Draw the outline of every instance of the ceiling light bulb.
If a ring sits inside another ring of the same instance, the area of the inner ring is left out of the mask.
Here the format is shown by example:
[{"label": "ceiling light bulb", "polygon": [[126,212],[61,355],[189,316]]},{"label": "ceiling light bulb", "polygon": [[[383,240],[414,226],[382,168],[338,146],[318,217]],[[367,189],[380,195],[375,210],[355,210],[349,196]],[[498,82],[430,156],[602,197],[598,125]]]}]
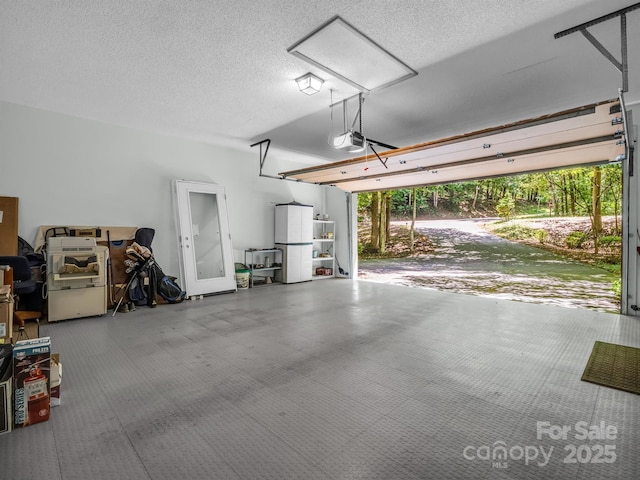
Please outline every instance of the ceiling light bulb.
[{"label": "ceiling light bulb", "polygon": [[300,91],[308,95],[312,95],[319,92],[322,85],[325,81],[310,73],[308,73],[296,79]]}]

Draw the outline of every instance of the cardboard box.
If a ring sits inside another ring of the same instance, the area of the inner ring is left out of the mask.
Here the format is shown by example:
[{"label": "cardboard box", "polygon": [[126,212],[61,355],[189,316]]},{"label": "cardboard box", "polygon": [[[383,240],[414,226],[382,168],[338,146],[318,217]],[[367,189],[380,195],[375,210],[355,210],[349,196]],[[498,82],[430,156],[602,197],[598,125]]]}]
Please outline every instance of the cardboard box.
[{"label": "cardboard box", "polygon": [[0,435],[11,432],[12,430],[12,378],[10,378],[4,382],[0,382]]},{"label": "cardboard box", "polygon": [[4,197],[0,196],[0,256],[14,256],[18,255],[18,223],[19,201],[18,197]]},{"label": "cardboard box", "polygon": [[13,428],[19,428],[49,420],[50,410],[50,365],[51,345],[49,336],[31,340],[17,341],[13,351],[13,379],[15,388],[13,398]]},{"label": "cardboard box", "polygon": [[59,406],[61,404],[60,391],[61,384],[62,378],[62,367],[61,363],[59,359],[59,354],[51,354],[51,367],[50,371],[51,391],[50,401],[51,407]]},{"label": "cardboard box", "polygon": [[4,295],[4,290],[9,288],[9,286],[0,286],[0,344],[7,344],[11,343],[13,326],[13,300],[11,296]]}]

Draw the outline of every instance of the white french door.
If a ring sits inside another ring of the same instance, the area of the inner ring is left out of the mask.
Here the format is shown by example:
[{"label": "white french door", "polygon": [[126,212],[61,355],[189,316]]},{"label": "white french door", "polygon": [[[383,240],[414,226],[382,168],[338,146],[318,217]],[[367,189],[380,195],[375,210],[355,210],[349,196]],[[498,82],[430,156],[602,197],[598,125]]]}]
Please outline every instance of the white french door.
[{"label": "white french door", "polygon": [[231,291],[236,291],[235,271],[233,259],[225,193],[222,185],[175,180],[174,187],[178,242],[180,253],[180,267],[181,279],[188,296],[193,296]]}]

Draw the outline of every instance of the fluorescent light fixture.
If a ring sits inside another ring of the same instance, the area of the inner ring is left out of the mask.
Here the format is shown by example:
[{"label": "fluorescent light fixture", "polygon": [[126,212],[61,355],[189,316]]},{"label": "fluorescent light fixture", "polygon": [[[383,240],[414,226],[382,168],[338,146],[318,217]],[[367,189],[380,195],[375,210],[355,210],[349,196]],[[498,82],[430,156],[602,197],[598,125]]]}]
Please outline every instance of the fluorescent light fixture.
[{"label": "fluorescent light fixture", "polygon": [[417,72],[412,69],[372,40],[339,17],[335,16],[327,22],[289,48],[288,52],[365,93],[383,88],[417,75]]},{"label": "fluorescent light fixture", "polygon": [[319,92],[322,85],[325,81],[310,73],[308,73],[296,79],[300,91],[308,95],[312,95]]}]

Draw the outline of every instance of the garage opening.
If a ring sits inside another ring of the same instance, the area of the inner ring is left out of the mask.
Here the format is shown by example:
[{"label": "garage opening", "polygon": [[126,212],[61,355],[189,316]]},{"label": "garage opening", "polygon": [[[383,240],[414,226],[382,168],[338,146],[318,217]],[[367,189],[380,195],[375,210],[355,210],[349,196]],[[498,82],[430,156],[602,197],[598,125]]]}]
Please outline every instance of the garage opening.
[{"label": "garage opening", "polygon": [[542,172],[530,174],[416,188],[358,194],[358,242],[359,278],[378,282],[513,300],[611,312],[620,312],[621,278],[621,231],[622,170],[620,163]]},{"label": "garage opening", "polygon": [[[633,139],[627,138],[629,116],[621,94],[619,99],[605,101],[530,119],[379,153],[374,151],[359,157],[333,163],[280,173],[282,178],[333,186],[349,192],[364,194],[372,192],[419,188],[455,188],[450,186],[477,180],[490,181],[540,172],[557,171],[564,168],[593,168],[604,165],[621,164],[622,190],[621,206],[614,218],[618,218],[623,230],[626,224],[635,231],[637,182],[631,181],[635,162],[632,147]],[[637,264],[635,256],[635,245],[631,245],[634,236],[622,235],[621,313],[637,312]],[[350,241],[351,248],[355,248],[355,242]],[[357,258],[357,252],[353,252],[352,258]],[[607,237],[615,237],[616,231]]]},{"label": "garage opening", "polygon": [[439,184],[520,174],[563,167],[593,165],[623,160],[625,154],[624,121],[620,100],[615,99],[530,119],[379,153],[369,152],[362,156],[338,162],[280,173],[282,177],[325,185],[332,185],[344,190],[356,193]]}]

